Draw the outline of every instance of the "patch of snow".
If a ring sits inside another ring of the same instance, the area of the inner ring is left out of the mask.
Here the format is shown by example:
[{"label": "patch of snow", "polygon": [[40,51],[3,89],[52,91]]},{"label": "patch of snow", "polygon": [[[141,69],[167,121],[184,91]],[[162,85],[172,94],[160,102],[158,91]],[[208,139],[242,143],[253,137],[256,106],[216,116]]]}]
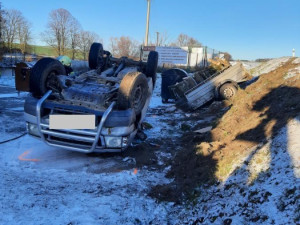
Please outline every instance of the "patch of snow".
[{"label": "patch of snow", "polygon": [[[246,68],[245,69],[249,71],[254,68],[259,66],[261,63],[262,62],[248,61],[242,61],[242,65]],[[231,61],[230,63],[232,66],[236,64],[238,61]]]},{"label": "patch of snow", "polygon": [[0,98],[22,98],[28,95],[28,93],[24,92],[20,92],[22,93],[12,93],[4,94],[0,94]]},{"label": "patch of snow", "polygon": [[[152,172],[145,170],[127,170],[105,173],[101,172],[101,161],[109,161],[109,158],[98,158],[50,147],[37,140],[27,136],[12,143],[1,145],[0,158],[1,179],[0,184],[0,224],[37,224],[62,224],[130,224],[134,222],[138,224],[162,224],[173,223],[173,219],[168,214],[173,203],[159,203],[147,196],[150,187],[156,184],[168,183],[170,181],[165,178],[163,173]],[[98,171],[88,169],[89,164],[98,167]],[[37,159],[38,161],[32,162],[21,159]],[[21,156],[28,152],[27,156]],[[120,163],[123,163],[120,156]]]},{"label": "patch of snow", "polygon": [[196,133],[204,133],[208,132],[212,130],[212,126],[209,126],[207,127],[193,131]]},{"label": "patch of snow", "polygon": [[161,91],[161,81],[162,81],[161,77],[161,73],[157,73],[157,77],[153,93],[151,98],[149,107],[151,108],[155,108],[159,106],[164,106],[166,105],[162,103],[161,94],[160,89]]},{"label": "patch of snow", "polygon": [[1,69],[0,72],[0,85],[10,86],[11,87],[15,87],[15,79],[14,74],[11,69]]},{"label": "patch of snow", "polygon": [[298,75],[300,75],[300,65],[296,67],[289,70],[288,72],[284,77],[284,79],[288,79],[294,77]]},{"label": "patch of snow", "polygon": [[294,61],[293,59],[293,64],[300,64],[300,58],[298,56]]},{"label": "patch of snow", "polygon": [[[252,151],[242,164],[234,170],[232,174],[225,182],[215,186],[198,188],[200,195],[196,203],[180,212],[177,218],[184,223],[192,224],[196,221],[201,221],[205,224],[283,224],[298,224],[300,216],[299,210],[300,204],[300,173],[300,157],[299,152],[300,142],[299,138],[300,132],[300,118],[298,117],[289,122],[287,126],[281,129],[279,133],[271,140],[267,143],[256,149],[252,149]],[[256,178],[249,184],[249,179],[253,172],[258,173]],[[175,215],[179,212],[174,210],[171,214]],[[260,163],[256,160],[261,160],[264,162]]]},{"label": "patch of snow", "polygon": [[262,63],[258,66],[254,68],[253,67],[252,75],[254,76],[258,76],[262,74],[268,73],[275,70],[279,67],[285,64],[290,58],[291,57],[280,57],[282,58],[278,58],[270,60],[266,62]]}]

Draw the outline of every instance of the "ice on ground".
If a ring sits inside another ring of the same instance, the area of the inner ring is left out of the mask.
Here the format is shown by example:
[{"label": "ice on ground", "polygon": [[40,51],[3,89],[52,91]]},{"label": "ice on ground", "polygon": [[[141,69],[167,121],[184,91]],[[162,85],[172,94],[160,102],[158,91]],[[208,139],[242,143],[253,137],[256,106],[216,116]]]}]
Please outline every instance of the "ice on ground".
[{"label": "ice on ground", "polygon": [[251,70],[253,76],[258,76],[265,73],[268,73],[276,69],[286,63],[291,57],[282,57],[280,58],[276,58],[260,64],[260,65],[256,67]]}]

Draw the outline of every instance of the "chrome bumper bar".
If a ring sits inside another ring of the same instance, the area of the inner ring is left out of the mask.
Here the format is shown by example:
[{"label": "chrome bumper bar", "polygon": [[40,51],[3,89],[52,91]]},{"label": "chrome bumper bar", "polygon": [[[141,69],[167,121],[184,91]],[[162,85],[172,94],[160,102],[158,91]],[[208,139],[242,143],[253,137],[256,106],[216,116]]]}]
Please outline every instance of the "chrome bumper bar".
[{"label": "chrome bumper bar", "polygon": [[[113,101],[104,113],[97,127],[97,131],[77,130],[49,130],[49,125],[41,122],[42,121],[41,116],[41,109],[43,104],[47,98],[51,95],[52,91],[50,89],[38,102],[36,106],[37,124],[38,130],[41,138],[43,142],[51,146],[64,148],[65,149],[71,150],[88,153],[95,151],[95,149],[105,149],[105,143],[104,138],[100,135],[103,127],[105,123],[115,104]],[[45,134],[56,137],[61,138],[79,141],[82,141],[90,143],[90,148],[87,146],[82,147],[72,146],[71,144],[58,141],[53,141],[45,139]],[[101,139],[102,146],[97,145],[99,139]]]}]

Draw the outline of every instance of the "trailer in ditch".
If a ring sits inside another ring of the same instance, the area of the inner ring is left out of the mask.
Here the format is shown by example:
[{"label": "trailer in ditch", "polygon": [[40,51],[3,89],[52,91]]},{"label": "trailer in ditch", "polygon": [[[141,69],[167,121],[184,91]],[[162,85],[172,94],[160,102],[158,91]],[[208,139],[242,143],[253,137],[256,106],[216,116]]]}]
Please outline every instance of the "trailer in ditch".
[{"label": "trailer in ditch", "polygon": [[245,81],[249,79],[250,75],[239,61],[234,66],[230,66],[211,75],[203,70],[201,74],[186,77],[180,82],[169,86],[169,89],[176,101],[176,105],[180,108],[186,110],[194,110],[202,106],[206,103],[213,99],[231,99],[236,93],[238,89],[238,84]]}]

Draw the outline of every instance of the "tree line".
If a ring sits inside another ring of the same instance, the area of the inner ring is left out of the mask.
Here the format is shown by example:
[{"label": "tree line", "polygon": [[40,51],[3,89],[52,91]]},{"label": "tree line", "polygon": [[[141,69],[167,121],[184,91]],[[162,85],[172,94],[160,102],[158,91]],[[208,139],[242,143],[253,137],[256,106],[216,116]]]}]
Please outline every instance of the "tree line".
[{"label": "tree line", "polygon": [[0,29],[1,39],[0,41],[4,48],[11,49],[14,47],[13,44],[18,41],[21,51],[24,52],[27,50],[29,41],[30,41],[32,37],[31,34],[31,28],[30,30],[31,25],[29,21],[25,18],[19,10],[12,9],[8,10],[1,10],[0,13]]},{"label": "tree line", "polygon": [[[84,60],[87,60],[89,49],[93,42],[102,42],[101,38],[94,32],[85,30],[82,27],[79,21],[66,9],[61,8],[50,11],[46,29],[41,34],[41,40],[54,49],[57,55],[69,55],[73,59],[78,58],[79,54]],[[22,53],[30,52],[30,47],[29,43],[33,40],[31,27],[31,23],[25,18],[19,10],[11,9],[0,11],[1,39],[4,46],[9,49],[13,48],[14,43],[18,43]],[[125,56],[133,58],[139,58],[142,43],[137,41],[130,37],[126,36],[122,36],[120,37],[111,37],[107,46],[109,51],[115,56],[118,57]],[[202,45],[198,40],[183,33],[179,34],[175,41],[171,42],[167,32],[156,32],[156,37],[150,40],[149,46],[176,46],[181,47],[185,46],[192,47],[201,47]]]}]

